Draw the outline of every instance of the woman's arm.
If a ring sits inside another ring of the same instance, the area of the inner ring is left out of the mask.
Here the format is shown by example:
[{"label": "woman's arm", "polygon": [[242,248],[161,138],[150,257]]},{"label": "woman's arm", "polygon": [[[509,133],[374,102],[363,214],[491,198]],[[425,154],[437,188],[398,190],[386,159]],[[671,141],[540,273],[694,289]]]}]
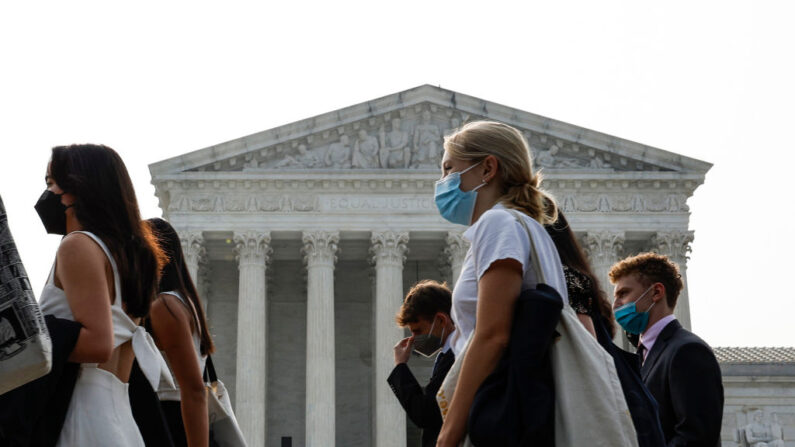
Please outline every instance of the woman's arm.
[{"label": "woman's arm", "polygon": [[181,407],[183,421],[189,446],[207,446],[209,434],[206,390],[193,342],[191,322],[193,317],[177,297],[163,293],[151,304],[150,317],[153,331],[158,344],[165,353],[180,389]]},{"label": "woman's arm", "polygon": [[516,300],[521,291],[522,277],[522,266],[518,261],[511,259],[495,261],[479,280],[476,322],[474,334],[464,358],[459,377],[448,412],[437,441],[437,446],[457,446],[465,435],[468,415],[477,390],[485,379],[493,370],[508,345]]},{"label": "woman's arm", "polygon": [[103,363],[110,360],[113,350],[113,332],[111,310],[110,284],[108,280],[108,271],[112,272],[108,259],[101,247],[89,237],[78,233],[64,237],[56,256],[56,277],[64,292],[75,321],[82,325],[76,344],[69,357],[69,361],[79,363]]}]

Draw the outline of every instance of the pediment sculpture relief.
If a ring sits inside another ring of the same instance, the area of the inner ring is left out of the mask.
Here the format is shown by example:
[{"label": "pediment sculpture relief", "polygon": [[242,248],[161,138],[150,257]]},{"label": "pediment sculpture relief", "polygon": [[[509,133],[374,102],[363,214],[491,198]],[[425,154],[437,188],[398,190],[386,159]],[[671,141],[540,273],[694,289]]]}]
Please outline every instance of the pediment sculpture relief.
[{"label": "pediment sculpture relief", "polygon": [[[453,109],[441,108],[435,105],[424,104],[387,113],[294,139],[256,151],[198,168],[200,170],[239,170],[248,171],[282,169],[423,169],[438,170],[443,153],[443,136],[459,128],[461,124],[468,121],[487,118],[467,115]],[[660,168],[638,161],[629,159],[536,132],[524,130],[538,167],[551,169],[656,170]]]}]

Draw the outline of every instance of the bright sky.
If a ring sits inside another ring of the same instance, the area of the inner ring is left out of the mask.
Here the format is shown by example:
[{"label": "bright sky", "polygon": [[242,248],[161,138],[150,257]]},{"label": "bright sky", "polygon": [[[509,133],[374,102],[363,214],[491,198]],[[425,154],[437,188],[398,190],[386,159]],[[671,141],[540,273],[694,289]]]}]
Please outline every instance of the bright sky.
[{"label": "bright sky", "polygon": [[714,163],[714,167],[689,203],[696,236],[688,269],[693,330],[714,346],[795,346],[793,270],[792,202],[784,198],[792,191],[792,108],[795,104],[795,75],[793,7],[784,2],[629,2],[604,1],[522,2],[406,1],[383,4],[371,1],[349,2],[144,2],[3,2],[0,7],[0,190],[8,211],[13,232],[35,290],[42,289],[60,238],[46,234],[32,206],[45,188],[43,179],[51,146],[81,142],[105,143],[121,153],[133,178],[144,217],[160,215],[147,167],[149,163],[427,83]]}]

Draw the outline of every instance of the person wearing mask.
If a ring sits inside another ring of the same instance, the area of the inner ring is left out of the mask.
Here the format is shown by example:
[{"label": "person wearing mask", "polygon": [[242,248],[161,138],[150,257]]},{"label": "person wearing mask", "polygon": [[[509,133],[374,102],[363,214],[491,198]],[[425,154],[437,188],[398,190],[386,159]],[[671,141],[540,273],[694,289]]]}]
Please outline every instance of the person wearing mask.
[{"label": "person wearing mask", "polygon": [[214,351],[214,344],[208,330],[208,326],[201,301],[187,267],[178,234],[168,222],[157,217],[147,220],[161,248],[169,259],[163,269],[158,289],[158,296],[152,304],[147,324],[166,359],[175,380],[176,387],[162,382],[157,392],[172,439],[175,446],[207,446],[209,434],[206,391],[203,375],[207,355]]},{"label": "person wearing mask", "polygon": [[[422,445],[426,447],[435,445],[442,423],[442,418],[436,399],[436,394],[454,361],[455,357],[450,348],[451,335],[455,329],[450,316],[451,300],[451,292],[445,284],[430,280],[425,280],[414,285],[406,296],[396,319],[398,326],[410,329],[412,335],[399,341],[394,348],[395,367],[387,380],[391,388],[407,413],[410,420],[422,429]],[[425,388],[421,387],[407,365],[412,350],[425,357],[436,357],[430,379]]]},{"label": "person wearing mask", "polygon": [[611,304],[607,299],[606,295],[601,289],[598,281],[591,268],[581,247],[562,212],[559,212],[557,222],[544,226],[557,248],[561,260],[566,282],[569,302],[583,326],[596,338],[596,333],[594,323],[595,317],[600,317],[611,338],[615,336],[615,322]]},{"label": "person wearing mask", "polygon": [[48,233],[65,235],[57,251],[54,265],[40,298],[41,313],[81,323],[82,327],[68,360],[80,365],[57,444],[63,446],[111,445],[118,446],[143,446],[143,440],[132,415],[127,392],[127,383],[133,361],[137,358],[147,378],[156,389],[162,380],[170,382],[167,367],[150,337],[139,323],[147,314],[157,291],[158,273],[165,260],[148,225],[141,221],[135,193],[126,168],[118,154],[109,147],[89,144],[54,147],[46,176],[47,189],[35,206]]},{"label": "person wearing mask", "polygon": [[556,247],[543,226],[557,220],[557,206],[554,200],[541,189],[541,177],[534,171],[529,146],[520,131],[508,125],[490,121],[477,121],[469,123],[445,138],[441,180],[436,183],[435,201],[440,214],[450,222],[469,227],[463,236],[471,245],[452,296],[452,318],[456,328],[451,345],[454,355],[459,356],[468,343],[454,391],[437,442],[437,446],[458,446],[466,434],[468,415],[478,388],[494,369],[509,343],[515,303],[521,291],[536,288],[538,280],[530,258],[531,243],[524,225],[529,229],[538,257],[539,269],[547,279],[547,285],[555,290],[563,300],[568,300],[566,282]]},{"label": "person wearing mask", "polygon": [[640,447],[663,447],[664,438],[659,421],[658,407],[654,399],[642,382],[638,363],[630,357],[633,356],[612,343],[616,333],[616,325],[611,304],[593,272],[587,259],[564,214],[559,212],[557,222],[544,226],[556,246],[562,263],[567,285],[569,302],[581,323],[612,357],[634,424]]},{"label": "person wearing mask", "polygon": [[638,357],[642,363],[641,374],[644,383],[659,404],[660,421],[667,446],[721,446],[720,436],[724,398],[720,367],[710,346],[699,337],[682,327],[673,314],[683,283],[678,266],[665,256],[652,253],[643,253],[625,259],[612,266],[608,276],[614,285],[614,309],[617,322],[629,333],[639,334]]}]

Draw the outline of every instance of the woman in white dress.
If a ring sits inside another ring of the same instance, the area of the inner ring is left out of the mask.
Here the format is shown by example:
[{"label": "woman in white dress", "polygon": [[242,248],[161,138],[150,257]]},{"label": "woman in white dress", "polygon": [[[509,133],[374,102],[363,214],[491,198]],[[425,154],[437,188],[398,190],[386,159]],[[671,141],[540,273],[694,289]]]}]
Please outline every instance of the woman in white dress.
[{"label": "woman in white dress", "polygon": [[[554,200],[540,189],[542,179],[533,169],[529,148],[522,134],[511,126],[496,122],[480,121],[467,124],[445,139],[442,166],[443,177],[436,185],[436,204],[442,216],[453,223],[470,226],[463,235],[471,244],[453,292],[452,316],[457,329],[451,346],[458,359],[469,340],[454,392],[437,442],[438,446],[456,446],[464,439],[469,411],[477,390],[499,361],[509,341],[515,302],[521,291],[537,287],[536,271],[530,263],[530,242],[528,234],[517,218],[523,219],[533,238],[541,269],[549,285],[567,300],[567,290],[563,272],[556,248],[542,225],[556,221],[557,209]],[[518,211],[518,217],[508,210]]]},{"label": "woman in white dress", "polygon": [[151,329],[158,347],[162,350],[174,376],[176,387],[162,383],[157,392],[175,447],[190,446],[208,446],[208,422],[207,397],[203,376],[207,355],[214,351],[213,341],[209,333],[203,307],[185,262],[179,236],[172,226],[164,219],[154,218],[147,221],[153,229],[159,245],[169,259],[163,270],[159,287],[159,295],[153,303],[149,318]]},{"label": "woman in white dress", "polygon": [[48,233],[65,235],[58,249],[54,266],[40,298],[42,312],[81,323],[82,328],[69,360],[81,364],[58,443],[62,446],[142,446],[143,441],[131,413],[127,385],[133,360],[137,357],[142,370],[154,387],[160,386],[160,380],[171,381],[167,368],[152,340],[138,324],[147,313],[157,290],[158,273],[164,259],[148,226],[141,219],[133,187],[125,166],[117,153],[108,147],[95,145],[75,145],[54,147],[46,175],[47,189],[35,207]]}]

